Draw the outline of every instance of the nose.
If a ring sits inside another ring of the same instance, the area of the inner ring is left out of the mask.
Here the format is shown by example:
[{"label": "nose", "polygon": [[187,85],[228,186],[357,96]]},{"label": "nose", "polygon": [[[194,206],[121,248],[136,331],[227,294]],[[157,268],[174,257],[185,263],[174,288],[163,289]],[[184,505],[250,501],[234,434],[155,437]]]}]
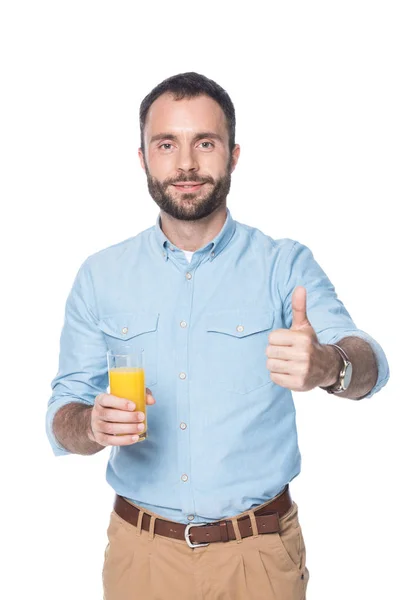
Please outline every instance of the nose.
[{"label": "nose", "polygon": [[197,159],[195,155],[195,151],[191,147],[185,148],[181,147],[179,152],[177,155],[177,171],[196,172],[199,170],[199,167]]}]

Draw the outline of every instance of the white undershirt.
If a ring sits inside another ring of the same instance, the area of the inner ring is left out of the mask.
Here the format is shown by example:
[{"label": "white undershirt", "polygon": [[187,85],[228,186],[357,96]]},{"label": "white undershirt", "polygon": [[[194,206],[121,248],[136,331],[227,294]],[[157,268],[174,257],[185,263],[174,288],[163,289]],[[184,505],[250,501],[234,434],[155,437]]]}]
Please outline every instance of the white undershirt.
[{"label": "white undershirt", "polygon": [[192,259],[192,257],[194,253],[195,252],[190,251],[182,250],[184,253],[188,262],[190,263]]}]

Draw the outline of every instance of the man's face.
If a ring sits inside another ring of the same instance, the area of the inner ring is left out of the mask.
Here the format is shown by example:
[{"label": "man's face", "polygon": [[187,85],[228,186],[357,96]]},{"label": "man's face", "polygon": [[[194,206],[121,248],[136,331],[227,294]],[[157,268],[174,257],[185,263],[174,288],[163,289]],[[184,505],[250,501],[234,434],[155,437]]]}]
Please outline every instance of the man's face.
[{"label": "man's face", "polygon": [[144,131],[144,153],[139,148],[139,158],[147,176],[149,193],[160,208],[176,219],[192,221],[206,217],[225,204],[230,187],[231,173],[235,167],[241,150],[237,144],[231,154],[229,151],[229,138],[226,120],[223,110],[211,97],[203,96],[175,101],[171,94],[163,94],[150,106]]}]

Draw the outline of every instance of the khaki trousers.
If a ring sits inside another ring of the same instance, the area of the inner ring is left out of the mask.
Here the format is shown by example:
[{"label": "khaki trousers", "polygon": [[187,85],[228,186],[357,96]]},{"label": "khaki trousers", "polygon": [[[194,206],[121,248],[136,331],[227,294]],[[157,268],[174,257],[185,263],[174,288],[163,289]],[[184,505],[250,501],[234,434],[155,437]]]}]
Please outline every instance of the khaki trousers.
[{"label": "khaki trousers", "polygon": [[[291,508],[280,520],[282,530],[278,533],[265,534],[224,542],[213,543],[208,546],[192,549],[183,541],[152,534],[154,522],[152,518],[149,532],[140,529],[125,521],[112,511],[107,533],[109,542],[105,551],[103,574],[104,600],[305,600],[309,574],[305,565],[306,553],[302,532],[298,517],[298,506],[294,502]],[[232,521],[255,510],[235,516]],[[146,510],[152,517],[163,518],[158,515]],[[268,502],[257,507],[267,506]]]}]

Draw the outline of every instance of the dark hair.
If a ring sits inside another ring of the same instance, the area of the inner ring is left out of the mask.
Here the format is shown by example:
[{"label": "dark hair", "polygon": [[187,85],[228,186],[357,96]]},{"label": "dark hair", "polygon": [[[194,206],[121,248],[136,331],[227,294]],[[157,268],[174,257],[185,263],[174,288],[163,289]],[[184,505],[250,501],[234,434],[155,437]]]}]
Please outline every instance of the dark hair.
[{"label": "dark hair", "polygon": [[214,81],[206,77],[195,72],[188,72],[169,77],[156,86],[142,101],[140,107],[140,123],[141,145],[142,150],[144,151],[144,127],[148,111],[155,100],[164,93],[171,93],[176,101],[185,98],[191,98],[202,95],[207,95],[216,101],[221,107],[226,117],[228,127],[229,139],[229,148],[232,153],[235,143],[235,127],[236,123],[234,106],[227,92],[218,84]]}]

